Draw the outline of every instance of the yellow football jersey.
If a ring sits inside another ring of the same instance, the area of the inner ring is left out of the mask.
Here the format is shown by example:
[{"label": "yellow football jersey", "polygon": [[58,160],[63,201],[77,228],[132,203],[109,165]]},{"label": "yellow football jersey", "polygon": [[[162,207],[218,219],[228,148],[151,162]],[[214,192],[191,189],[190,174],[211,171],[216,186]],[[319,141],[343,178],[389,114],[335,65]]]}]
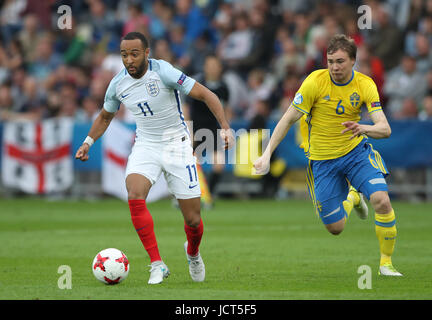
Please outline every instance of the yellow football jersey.
[{"label": "yellow football jersey", "polygon": [[351,131],[342,134],[341,131],[346,128],[341,124],[346,121],[353,121],[358,122],[361,118],[361,106],[366,106],[369,114],[382,109],[376,85],[371,78],[353,70],[351,79],[346,84],[336,84],[331,78],[328,69],[322,69],[313,72],[304,80],[292,103],[292,107],[305,114],[300,120],[300,127],[302,138],[301,146],[304,150],[307,157],[312,160],[321,160],[334,159],[345,155],[358,145],[363,138],[362,136],[349,139],[352,135]]}]

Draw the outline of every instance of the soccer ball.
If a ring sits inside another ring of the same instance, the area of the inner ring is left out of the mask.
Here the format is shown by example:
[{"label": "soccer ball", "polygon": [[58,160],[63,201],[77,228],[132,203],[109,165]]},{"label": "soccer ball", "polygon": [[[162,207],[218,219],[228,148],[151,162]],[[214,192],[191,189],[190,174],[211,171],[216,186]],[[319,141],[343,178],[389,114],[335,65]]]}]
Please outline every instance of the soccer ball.
[{"label": "soccer ball", "polygon": [[106,284],[111,284],[109,285],[117,284],[121,282],[127,278],[130,269],[130,265],[128,260],[125,254],[121,251],[117,249],[113,248],[109,248],[101,251],[96,255],[93,261],[92,266],[92,270],[95,277],[100,281]]}]

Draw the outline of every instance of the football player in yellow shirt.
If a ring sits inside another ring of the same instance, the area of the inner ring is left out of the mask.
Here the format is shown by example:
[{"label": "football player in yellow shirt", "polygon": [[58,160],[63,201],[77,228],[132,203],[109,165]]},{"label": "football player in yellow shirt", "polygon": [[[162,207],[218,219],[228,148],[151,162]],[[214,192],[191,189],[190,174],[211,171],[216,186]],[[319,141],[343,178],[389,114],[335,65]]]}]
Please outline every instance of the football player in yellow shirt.
[{"label": "football player in yellow shirt", "polygon": [[[278,123],[262,156],[253,163],[257,174],[264,174],[268,172],[271,155],[295,122],[301,120],[300,126],[303,140],[302,146],[309,161],[307,172],[307,182],[310,195],[317,212],[329,232],[335,235],[341,234],[353,207],[361,219],[366,219],[369,210],[364,198],[368,199],[375,212],[375,228],[381,253],[379,274],[387,276],[403,276],[393,267],[391,258],[394,248],[397,233],[395,215],[388,194],[388,189],[385,178],[389,174],[384,161],[368,141],[367,136],[375,139],[388,138],[392,132],[381,106],[377,89],[372,79],[365,75],[353,70],[357,49],[353,40],[343,35],[336,35],[330,40],[327,50],[328,69],[323,69],[312,72],[303,82],[292,103]],[[366,106],[373,125],[359,124],[362,105]]]}]

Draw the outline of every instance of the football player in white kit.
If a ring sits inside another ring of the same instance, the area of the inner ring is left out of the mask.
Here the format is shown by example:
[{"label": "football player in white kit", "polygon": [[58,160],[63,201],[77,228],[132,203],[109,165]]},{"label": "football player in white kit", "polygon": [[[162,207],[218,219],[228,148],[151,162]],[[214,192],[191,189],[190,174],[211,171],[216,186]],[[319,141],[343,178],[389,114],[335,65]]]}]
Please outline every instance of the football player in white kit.
[{"label": "football player in white kit", "polygon": [[228,123],[225,118],[223,108],[217,96],[204,86],[187,76],[167,62],[148,58],[150,51],[147,39],[140,32],[130,32],[121,40],[120,52],[125,68],[112,79],[107,89],[103,108],[93,123],[87,137],[74,156],[83,161],[87,160],[90,147],[105,132],[121,103],[132,112],[136,121],[136,139],[126,167],[126,186],[128,194],[128,201],[133,224],[150,258],[150,273],[149,284],[161,283],[169,274],[169,270],[160,256],[154,230],[153,220],[146,206],[146,198],[151,187],[163,172],[171,193],[177,198],[184,219],[184,228],[187,240],[184,244],[191,279],[198,282],[205,281],[205,266],[199,251],[199,247],[203,232],[203,224],[200,213],[201,193],[196,168],[196,159],[193,154],[191,138],[182,113],[179,92],[204,102],[215,116],[221,126],[220,135],[225,144],[225,149],[234,145],[234,138]]}]

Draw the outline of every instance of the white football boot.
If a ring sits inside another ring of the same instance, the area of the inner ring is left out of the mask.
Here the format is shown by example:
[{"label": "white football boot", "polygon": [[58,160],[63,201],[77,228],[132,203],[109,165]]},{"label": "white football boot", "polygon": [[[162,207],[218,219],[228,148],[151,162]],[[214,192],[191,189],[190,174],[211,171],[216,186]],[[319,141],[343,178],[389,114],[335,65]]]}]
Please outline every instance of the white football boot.
[{"label": "white football boot", "polygon": [[148,283],[149,284],[157,284],[162,283],[163,279],[168,277],[170,273],[169,269],[163,261],[154,261],[150,266],[150,277]]},{"label": "white football boot", "polygon": [[368,207],[363,194],[359,192],[353,187],[351,186],[349,190],[349,192],[353,191],[354,192],[359,196],[359,200],[360,198],[358,205],[354,204],[354,208],[359,218],[364,220],[367,219],[368,215]]},{"label": "white football boot", "polygon": [[385,264],[379,267],[379,271],[378,274],[384,276],[404,276],[394,268],[392,264],[388,263],[389,264]]},{"label": "white football boot", "polygon": [[197,282],[201,282],[205,280],[205,266],[202,257],[201,258],[199,251],[197,255],[193,257],[188,254],[187,251],[188,242],[186,241],[184,244],[184,248],[189,266],[189,272],[191,277],[193,281]]}]

